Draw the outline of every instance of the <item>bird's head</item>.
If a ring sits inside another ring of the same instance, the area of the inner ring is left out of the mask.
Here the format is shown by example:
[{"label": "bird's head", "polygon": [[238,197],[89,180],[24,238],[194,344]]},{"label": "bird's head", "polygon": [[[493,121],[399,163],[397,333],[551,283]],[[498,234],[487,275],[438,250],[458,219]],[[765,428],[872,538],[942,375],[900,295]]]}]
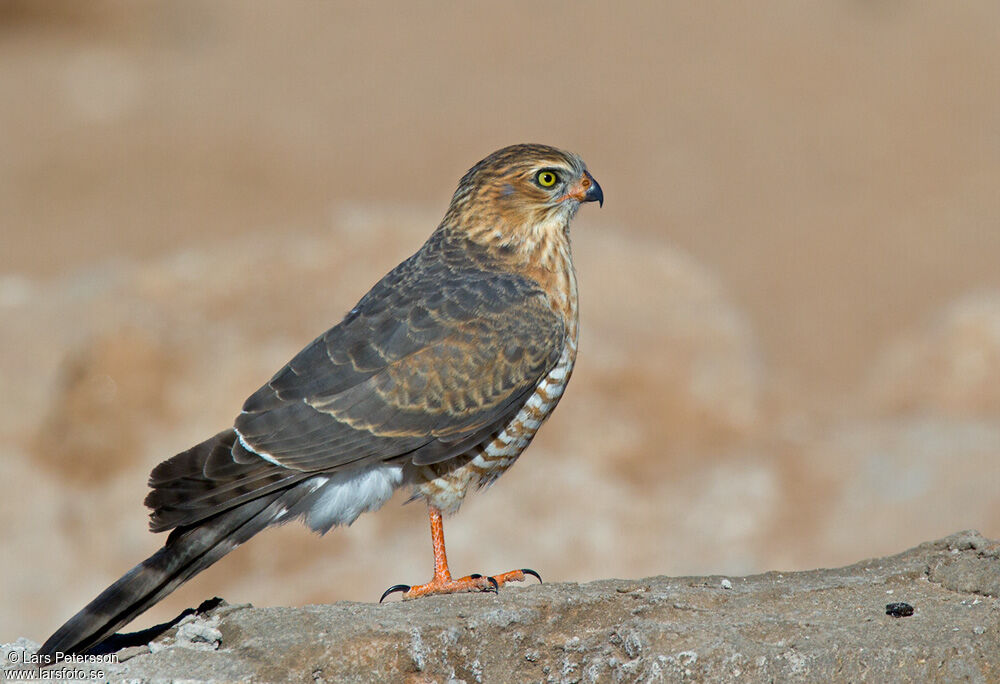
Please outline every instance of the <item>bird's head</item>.
[{"label": "bird's head", "polygon": [[537,144],[521,144],[500,149],[473,166],[460,181],[445,219],[445,223],[462,231],[474,239],[524,252],[531,252],[538,243],[556,235],[564,237],[570,221],[582,203],[595,201],[603,205],[603,191],[579,156],[550,146]]}]

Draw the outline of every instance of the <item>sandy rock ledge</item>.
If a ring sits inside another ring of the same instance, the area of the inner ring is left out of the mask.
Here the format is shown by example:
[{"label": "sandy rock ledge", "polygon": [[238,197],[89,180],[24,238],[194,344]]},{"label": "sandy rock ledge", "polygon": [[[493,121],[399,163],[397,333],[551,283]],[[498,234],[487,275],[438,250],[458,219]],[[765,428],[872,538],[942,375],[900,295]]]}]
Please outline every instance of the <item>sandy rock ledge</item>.
[{"label": "sandy rock ledge", "polygon": [[[1000,545],[970,530],[924,544],[896,556],[864,561],[845,568],[727,578],[719,576],[598,581],[586,584],[550,584],[508,588],[498,595],[460,595],[403,603],[342,603],[294,608],[257,608],[225,605],[186,621],[151,644],[122,652],[120,663],[106,667],[109,679],[150,682],[177,680],[333,682],[392,681],[541,682],[658,681],[1000,681]],[[890,603],[907,603],[915,609],[910,617],[892,617],[885,613]]]}]

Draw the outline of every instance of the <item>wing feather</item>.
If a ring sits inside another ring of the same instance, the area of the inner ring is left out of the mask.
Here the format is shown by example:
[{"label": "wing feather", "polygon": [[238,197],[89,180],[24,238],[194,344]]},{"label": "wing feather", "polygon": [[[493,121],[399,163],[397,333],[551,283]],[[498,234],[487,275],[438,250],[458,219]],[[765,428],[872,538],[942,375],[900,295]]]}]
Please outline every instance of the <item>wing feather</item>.
[{"label": "wing feather", "polygon": [[350,464],[410,458],[419,464],[452,458],[505,426],[559,359],[565,340],[565,327],[537,285],[526,278],[497,270],[457,266],[446,259],[430,257],[423,250],[389,274],[336,326],[310,344],[249,399],[235,425],[244,445],[283,467],[304,472],[332,471]]}]

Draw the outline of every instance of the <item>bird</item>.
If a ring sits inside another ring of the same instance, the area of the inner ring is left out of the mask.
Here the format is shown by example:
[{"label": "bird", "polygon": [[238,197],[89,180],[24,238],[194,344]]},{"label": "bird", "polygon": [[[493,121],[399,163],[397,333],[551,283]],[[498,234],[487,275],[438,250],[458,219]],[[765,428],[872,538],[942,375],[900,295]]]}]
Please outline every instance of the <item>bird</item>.
[{"label": "bird", "polygon": [[597,201],[603,207],[603,191],[579,156],[545,144],[517,144],[497,150],[473,166],[461,179],[442,220],[419,250],[380,279],[338,323],[310,343],[246,400],[232,427],[159,464],[151,471],[147,504],[152,532],[170,532],[162,548],[111,585],[49,637],[36,654],[40,662],[51,662],[57,653],[86,654],[179,586],[267,527],[299,519],[319,534],[354,522],[362,513],[378,510],[400,487],[427,504],[434,558],[433,579],[421,585],[394,585],[382,597],[401,592],[403,599],[470,591],[498,591],[505,583],[540,575],[531,569],[452,578],[446,555],[442,518],[458,511],[468,492],[488,486],[514,464],[559,401],[574,369],[578,343],[578,296],[569,227],[581,204]]}]

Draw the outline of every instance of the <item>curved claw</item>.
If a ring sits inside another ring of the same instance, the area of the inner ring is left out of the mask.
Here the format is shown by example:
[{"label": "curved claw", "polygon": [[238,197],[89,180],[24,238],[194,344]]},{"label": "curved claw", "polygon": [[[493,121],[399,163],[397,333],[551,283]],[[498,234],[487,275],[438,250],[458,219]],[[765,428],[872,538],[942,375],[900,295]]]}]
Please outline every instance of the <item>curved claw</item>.
[{"label": "curved claw", "polygon": [[499,594],[499,584],[495,578],[491,576],[492,577],[486,577],[492,586],[492,591],[497,594]]},{"label": "curved claw", "polygon": [[543,583],[541,578],[539,574],[535,571],[531,569],[526,568],[522,568],[520,571],[526,575],[530,575],[536,577],[541,585]]},{"label": "curved claw", "polygon": [[381,597],[379,603],[381,603],[391,594],[395,592],[399,592],[404,593],[408,592],[412,588],[408,585],[398,584],[391,587],[384,592]]}]

